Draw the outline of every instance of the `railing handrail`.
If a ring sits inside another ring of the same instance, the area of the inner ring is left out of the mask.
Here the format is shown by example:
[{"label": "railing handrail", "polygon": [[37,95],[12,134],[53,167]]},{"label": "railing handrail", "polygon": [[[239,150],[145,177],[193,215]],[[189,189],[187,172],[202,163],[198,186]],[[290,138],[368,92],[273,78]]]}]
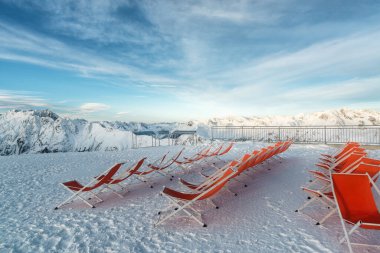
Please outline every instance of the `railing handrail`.
[{"label": "railing handrail", "polygon": [[279,128],[277,127],[286,128],[325,128],[323,127],[332,128],[346,128],[344,127],[353,128],[360,128],[369,127],[380,128],[380,125],[340,125],[342,126],[336,125],[319,125],[299,126],[293,126],[281,125],[261,126],[246,126],[248,125],[240,126],[235,126],[223,125],[221,126],[211,126],[211,128],[240,128],[238,129],[245,128]]}]

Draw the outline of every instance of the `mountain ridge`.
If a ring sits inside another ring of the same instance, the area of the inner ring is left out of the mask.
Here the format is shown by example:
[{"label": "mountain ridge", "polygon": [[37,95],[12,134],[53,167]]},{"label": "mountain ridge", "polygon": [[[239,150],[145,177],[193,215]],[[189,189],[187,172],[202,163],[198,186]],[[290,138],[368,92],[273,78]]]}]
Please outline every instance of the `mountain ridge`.
[{"label": "mountain ridge", "polygon": [[11,110],[0,115],[0,155],[7,155],[29,153],[64,152],[103,151],[122,150],[132,148],[132,130],[150,130],[157,131],[165,129],[170,131],[179,130],[196,130],[198,135],[207,139],[211,134],[211,127],[217,126],[295,126],[332,125],[336,126],[355,125],[380,125],[380,112],[373,110],[357,110],[342,108],[343,109],[311,113],[304,113],[293,116],[268,116],[236,117],[213,118],[206,120],[196,120],[185,122],[151,123],[112,121],[88,121],[84,119],[78,119],[64,118],[49,110]]}]

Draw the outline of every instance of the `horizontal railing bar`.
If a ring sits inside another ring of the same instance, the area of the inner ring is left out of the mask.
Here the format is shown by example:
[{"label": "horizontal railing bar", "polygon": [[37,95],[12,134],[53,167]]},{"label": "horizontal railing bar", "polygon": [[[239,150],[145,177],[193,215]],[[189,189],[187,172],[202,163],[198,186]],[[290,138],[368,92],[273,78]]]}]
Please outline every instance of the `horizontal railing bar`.
[{"label": "horizontal railing bar", "polygon": [[380,125],[346,125],[342,126],[330,125],[325,125],[305,126],[293,126],[277,125],[279,126],[274,125],[272,126],[213,126],[210,128],[240,128],[238,129],[245,128],[279,128],[277,127],[286,128],[326,128],[324,127],[331,128],[380,128]]}]

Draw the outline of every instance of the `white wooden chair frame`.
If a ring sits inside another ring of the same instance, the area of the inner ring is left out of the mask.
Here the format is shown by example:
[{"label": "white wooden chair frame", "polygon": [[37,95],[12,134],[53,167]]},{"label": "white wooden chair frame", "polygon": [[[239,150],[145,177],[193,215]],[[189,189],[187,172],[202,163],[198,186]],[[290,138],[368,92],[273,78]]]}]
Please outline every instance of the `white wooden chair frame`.
[{"label": "white wooden chair frame", "polygon": [[[114,193],[119,196],[119,194],[113,189],[108,186],[110,185],[105,184],[102,186],[100,186],[97,194],[93,190],[88,191],[84,191],[82,190],[92,185],[96,182],[97,182],[99,178],[109,172],[116,164],[106,170],[98,176],[96,177],[91,181],[85,185],[84,185],[82,189],[78,191],[73,191],[66,186],[62,183],[60,184],[68,191],[73,194],[68,198],[55,207],[55,209],[58,209],[65,205],[74,201],[76,200],[74,199],[79,199],[92,208],[95,208],[95,204],[100,203],[103,201],[99,196],[96,195],[103,191],[105,187],[109,189]],[[86,196],[87,195],[91,195],[98,200],[94,205],[90,203],[88,200],[92,199]],[[124,164],[128,162],[129,161],[126,161],[119,164]]]}]

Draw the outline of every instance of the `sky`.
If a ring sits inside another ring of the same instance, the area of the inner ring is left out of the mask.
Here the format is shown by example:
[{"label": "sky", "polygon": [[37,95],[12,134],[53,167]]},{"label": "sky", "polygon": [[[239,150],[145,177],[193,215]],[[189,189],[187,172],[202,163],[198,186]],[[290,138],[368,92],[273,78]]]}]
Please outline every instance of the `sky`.
[{"label": "sky", "polygon": [[34,1],[0,0],[0,113],[13,109],[49,109],[63,116],[93,120],[143,121],[148,122],[181,121],[214,117],[237,116],[290,115],[346,107],[351,108],[380,110],[380,1],[289,0],[285,1],[144,1],[98,0],[92,1],[70,0],[54,1],[46,0]]}]

